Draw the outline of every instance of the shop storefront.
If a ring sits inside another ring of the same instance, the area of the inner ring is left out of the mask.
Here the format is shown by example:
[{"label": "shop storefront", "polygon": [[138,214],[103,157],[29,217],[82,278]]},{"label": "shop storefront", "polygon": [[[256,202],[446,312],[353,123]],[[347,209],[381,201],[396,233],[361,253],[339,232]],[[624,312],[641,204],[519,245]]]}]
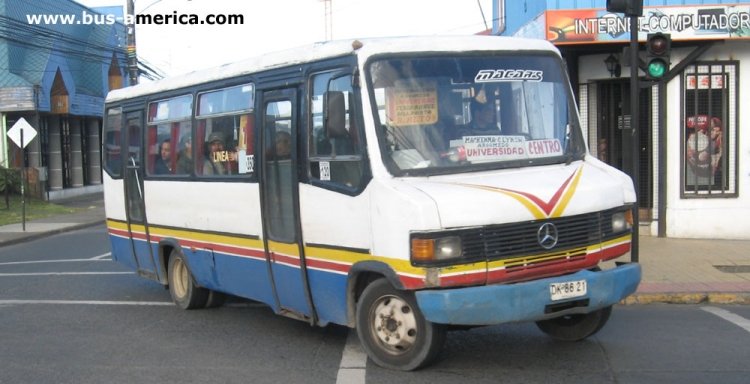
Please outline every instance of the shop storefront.
[{"label": "shop storefront", "polygon": [[[669,69],[661,81],[651,81],[640,68],[638,124],[631,123],[629,49],[630,21],[621,14],[606,12],[604,1],[592,1],[593,9],[536,9],[533,17],[529,11],[506,3],[502,13],[508,20],[526,18],[528,22],[506,27],[503,34],[548,39],[560,49],[567,63],[591,153],[604,161],[638,177],[641,232],[668,237],[750,239],[750,172],[747,159],[750,154],[750,139],[747,115],[741,110],[750,96],[741,92],[750,88],[748,76],[740,76],[750,68],[750,5],[696,5],[652,6],[646,1],[639,22],[640,59],[648,61],[645,44],[650,34],[661,33],[670,36]],[[633,149],[634,135],[638,135],[638,150]]]}]

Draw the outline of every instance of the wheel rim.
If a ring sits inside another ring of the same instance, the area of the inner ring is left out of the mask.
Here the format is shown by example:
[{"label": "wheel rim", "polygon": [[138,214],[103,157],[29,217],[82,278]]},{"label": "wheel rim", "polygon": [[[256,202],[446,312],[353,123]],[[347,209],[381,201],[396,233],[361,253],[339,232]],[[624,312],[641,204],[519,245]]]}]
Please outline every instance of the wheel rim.
[{"label": "wheel rim", "polygon": [[178,258],[174,260],[173,269],[173,274],[174,280],[172,283],[175,295],[180,298],[186,297],[187,292],[188,282],[188,278],[189,278],[187,269],[182,259]]},{"label": "wheel rim", "polygon": [[371,330],[374,338],[383,348],[386,352],[396,355],[406,353],[416,342],[418,332],[417,321],[413,310],[408,303],[397,296],[384,296],[377,300],[371,312]]}]

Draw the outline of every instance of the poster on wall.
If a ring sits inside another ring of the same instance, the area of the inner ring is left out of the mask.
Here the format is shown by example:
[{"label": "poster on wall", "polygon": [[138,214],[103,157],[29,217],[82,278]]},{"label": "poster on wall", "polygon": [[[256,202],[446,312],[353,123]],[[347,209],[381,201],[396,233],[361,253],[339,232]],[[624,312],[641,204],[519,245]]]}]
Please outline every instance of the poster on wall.
[{"label": "poster on wall", "polygon": [[[643,16],[638,19],[638,39],[644,41],[648,34],[657,32],[670,33],[673,40],[750,38],[750,5],[746,4],[732,5],[643,7]],[[582,9],[580,10],[551,10],[546,12],[546,39],[558,45],[571,44],[617,42],[630,41],[630,20],[622,14],[609,12],[604,9]]]},{"label": "poster on wall", "polygon": [[713,185],[721,180],[723,145],[722,146],[723,126],[722,121],[719,117],[704,115],[694,115],[686,118],[685,133],[686,141],[685,145],[687,185]]}]

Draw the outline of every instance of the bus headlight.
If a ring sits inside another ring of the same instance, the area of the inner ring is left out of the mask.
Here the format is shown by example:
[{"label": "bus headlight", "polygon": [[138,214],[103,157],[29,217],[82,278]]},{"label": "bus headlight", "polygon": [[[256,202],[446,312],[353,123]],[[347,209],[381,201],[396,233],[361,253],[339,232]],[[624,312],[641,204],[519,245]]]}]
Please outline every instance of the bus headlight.
[{"label": "bus headlight", "polygon": [[612,229],[613,233],[617,233],[626,231],[632,228],[633,221],[632,210],[626,210],[628,211],[619,212],[612,214]]},{"label": "bus headlight", "polygon": [[446,236],[432,239],[412,238],[411,243],[411,257],[413,262],[420,263],[430,263],[451,260],[462,256],[462,246],[460,236]]}]

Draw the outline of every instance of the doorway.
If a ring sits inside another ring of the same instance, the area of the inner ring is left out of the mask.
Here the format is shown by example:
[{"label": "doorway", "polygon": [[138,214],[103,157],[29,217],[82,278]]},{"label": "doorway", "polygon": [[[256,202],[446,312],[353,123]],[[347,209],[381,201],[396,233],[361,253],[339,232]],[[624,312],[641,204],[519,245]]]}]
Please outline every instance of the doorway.
[{"label": "doorway", "polygon": [[[597,152],[600,159],[624,172],[632,177],[634,173],[633,144],[633,131],[631,122],[630,93],[629,79],[599,82],[597,90],[600,122],[597,134]],[[639,100],[639,120],[638,124],[639,144],[639,178],[638,182],[639,214],[641,221],[652,221],[653,195],[653,129],[650,118],[652,111],[652,93],[651,88],[640,89]]]}]

